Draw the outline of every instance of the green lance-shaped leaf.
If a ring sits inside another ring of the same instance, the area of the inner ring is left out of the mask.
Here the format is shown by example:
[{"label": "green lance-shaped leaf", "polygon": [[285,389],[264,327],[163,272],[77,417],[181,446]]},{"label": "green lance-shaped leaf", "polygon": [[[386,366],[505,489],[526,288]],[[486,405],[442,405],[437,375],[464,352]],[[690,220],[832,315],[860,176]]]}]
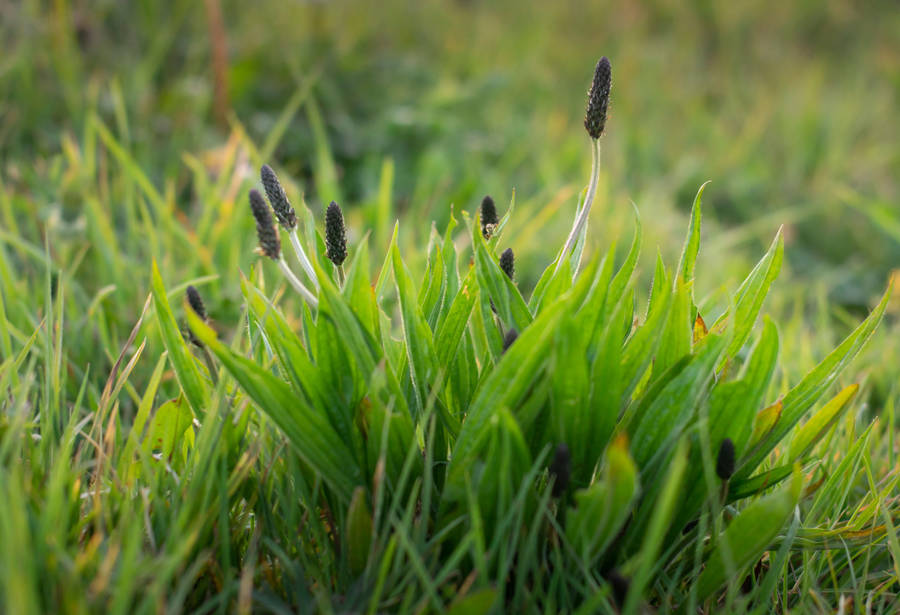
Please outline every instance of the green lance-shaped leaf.
[{"label": "green lance-shaped leaf", "polygon": [[432,387],[436,381],[438,365],[431,330],[417,302],[411,277],[401,258],[398,247],[395,243],[392,247],[392,264],[394,277],[400,303],[401,320],[413,386],[416,392],[416,403],[419,413],[424,409]]},{"label": "green lance-shaped leaf", "polygon": [[322,412],[307,404],[294,393],[288,384],[250,360],[237,354],[218,340],[215,332],[189,309],[186,316],[191,330],[217,357],[228,371],[260,409],[266,413],[285,434],[303,460],[322,477],[341,499],[349,501],[354,487],[363,483],[362,473],[354,457]]},{"label": "green lance-shaped leaf", "polygon": [[744,460],[736,476],[747,477],[785,436],[827,390],[846,366],[859,352],[874,333],[884,314],[892,290],[889,286],[880,302],[865,320],[833,351],[801,380],[781,401],[781,411],[774,424],[754,448],[749,459]]},{"label": "green lance-shaped leaf", "polygon": [[599,479],[589,487],[575,492],[575,506],[569,509],[566,520],[566,537],[583,561],[590,566],[601,556],[629,517],[639,490],[639,478],[637,468],[628,451],[627,438],[619,437],[611,443],[605,454]]},{"label": "green lance-shaped leaf", "polygon": [[851,384],[843,389],[817,412],[802,426],[798,429],[790,445],[789,462],[800,460],[810,453],[815,446],[826,433],[835,423],[849,406],[849,402],[854,398],[859,389],[859,384]]},{"label": "green lance-shaped leaf", "polygon": [[[205,412],[207,404],[207,389],[203,382],[200,372],[183,337],[180,332],[170,306],[160,273],[155,259],[152,264],[151,283],[151,288],[157,320],[162,338],[179,383],[190,405],[196,414],[201,415]],[[194,311],[189,308],[185,311],[192,315]]]},{"label": "green lance-shaped leaf", "polygon": [[530,312],[513,281],[500,267],[491,255],[479,232],[474,231],[472,235],[475,248],[475,254],[476,272],[480,288],[486,292],[506,326],[514,327],[519,330],[523,330],[531,323],[532,317]]},{"label": "green lance-shaped leaf", "polygon": [[147,454],[159,454],[164,461],[169,462],[178,448],[184,453],[194,444],[194,434],[192,426],[193,416],[189,407],[184,404],[182,398],[180,397],[163,404],[158,408],[150,421],[147,433],[143,440],[141,448]]},{"label": "green lance-shaped leaf", "polygon": [[772,284],[779,274],[783,258],[784,241],[780,228],[768,251],[740,286],[733,297],[734,310],[729,310],[718,319],[711,329],[713,332],[725,330],[729,318],[734,318],[733,337],[725,354],[726,360],[735,356],[751,334],[765,298]]},{"label": "green lance-shaped leaf", "polygon": [[710,182],[706,181],[699,189],[693,203],[688,233],[684,245],[678,269],[678,274],[683,282],[689,282],[694,279],[694,274],[696,262],[700,246],[701,214],[701,201],[704,190]]},{"label": "green lance-shaped leaf", "polygon": [[655,457],[674,442],[695,413],[707,391],[708,384],[713,378],[715,364],[725,346],[727,338],[710,334],[704,341],[705,346],[699,352],[659,393],[651,403],[635,414],[632,441],[635,458],[639,466],[643,468]]},{"label": "green lance-shaped leaf", "polygon": [[770,547],[797,504],[803,487],[803,480],[800,468],[795,466],[791,482],[778,491],[753,502],[737,516],[719,538],[718,542],[697,582],[698,599],[704,600],[710,596],[749,564],[755,561]]},{"label": "green lance-shaped leaf", "polygon": [[360,486],[354,490],[348,510],[346,521],[346,536],[349,566],[352,574],[358,577],[364,570],[368,560],[373,530],[373,519],[368,504],[364,487]]}]

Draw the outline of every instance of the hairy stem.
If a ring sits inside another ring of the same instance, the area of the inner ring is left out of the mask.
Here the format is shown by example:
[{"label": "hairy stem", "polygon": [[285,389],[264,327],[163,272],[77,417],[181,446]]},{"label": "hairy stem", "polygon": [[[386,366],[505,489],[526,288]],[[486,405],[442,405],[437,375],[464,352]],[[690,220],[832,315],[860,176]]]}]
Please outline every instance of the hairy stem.
[{"label": "hairy stem", "polygon": [[[592,139],[592,167],[590,180],[584,202],[582,207],[578,212],[571,231],[565,243],[557,263],[555,271],[558,271],[564,259],[568,257],[574,249],[579,237],[587,223],[588,217],[595,195],[599,177],[600,147],[600,143],[599,139]],[[574,267],[573,276],[577,273],[579,263]]]},{"label": "hairy stem", "polygon": [[289,282],[295,289],[311,307],[316,308],[318,303],[317,299],[296,276],[282,256],[278,261],[278,265]]},{"label": "hairy stem", "polygon": [[290,240],[299,261],[304,270],[312,282],[314,287],[318,290],[318,281],[314,269],[299,240],[296,227],[289,234]]}]

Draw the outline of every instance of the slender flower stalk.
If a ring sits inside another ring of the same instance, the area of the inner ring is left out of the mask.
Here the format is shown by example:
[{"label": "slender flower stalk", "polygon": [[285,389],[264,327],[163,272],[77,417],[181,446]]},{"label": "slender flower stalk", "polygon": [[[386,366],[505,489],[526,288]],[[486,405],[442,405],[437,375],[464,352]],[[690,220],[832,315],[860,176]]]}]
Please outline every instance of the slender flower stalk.
[{"label": "slender flower stalk", "polygon": [[261,180],[270,203],[280,224],[289,235],[290,240],[299,262],[317,290],[318,288],[318,280],[313,266],[300,242],[298,234],[296,213],[276,175],[269,165],[263,165],[260,172]]},{"label": "slender flower stalk", "polygon": [[249,198],[252,212],[256,221],[260,253],[276,261],[288,281],[303,298],[313,307],[317,307],[317,300],[314,294],[305,287],[292,271],[281,253],[279,237],[272,218],[271,210],[260,193],[255,189],[250,191]]},{"label": "slender flower stalk", "polygon": [[290,268],[283,256],[278,259],[278,265],[288,281],[294,288],[313,308],[317,308],[318,302],[316,296],[308,289],[305,286],[296,276]]},{"label": "slender flower stalk", "polygon": [[[588,218],[595,196],[599,178],[600,156],[600,139],[605,129],[611,84],[611,67],[608,59],[604,56],[597,63],[593,80],[588,95],[588,101],[584,123],[586,129],[592,141],[592,167],[590,179],[583,205],[578,211],[571,231],[565,243],[554,270],[558,271],[564,259],[570,255],[586,226]],[[573,275],[577,274],[580,262],[574,266]]]}]

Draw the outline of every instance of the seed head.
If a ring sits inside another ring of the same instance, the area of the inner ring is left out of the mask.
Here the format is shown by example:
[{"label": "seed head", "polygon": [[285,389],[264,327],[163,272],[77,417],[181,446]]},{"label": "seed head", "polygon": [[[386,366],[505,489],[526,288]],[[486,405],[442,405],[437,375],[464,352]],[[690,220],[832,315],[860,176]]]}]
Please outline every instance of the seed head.
[{"label": "seed head", "polygon": [[501,270],[508,276],[510,280],[514,280],[515,267],[514,264],[514,254],[511,248],[507,248],[500,256],[499,263]]},{"label": "seed head", "polygon": [[616,569],[612,569],[607,575],[607,579],[611,586],[614,599],[617,605],[621,607],[624,603],[630,587],[630,579],[625,576]]},{"label": "seed head", "polygon": [[188,302],[193,311],[204,321],[208,320],[206,309],[199,293],[193,285],[189,285],[186,290]]},{"label": "seed head", "polygon": [[603,134],[605,126],[611,86],[611,66],[608,58],[604,56],[597,63],[592,83],[588,93],[588,100],[584,122],[585,127],[588,133],[593,139],[597,139]]},{"label": "seed head", "polygon": [[518,336],[517,332],[514,328],[510,328],[506,333],[504,337],[503,344],[503,352],[505,353],[509,348],[516,340]]},{"label": "seed head", "polygon": [[345,260],[347,255],[346,238],[346,232],[341,208],[336,202],[332,201],[326,210],[325,217],[325,233],[326,255],[335,265],[340,266]]},{"label": "seed head", "polygon": [[571,458],[569,449],[565,443],[560,443],[556,449],[554,457],[549,467],[549,472],[555,479],[552,490],[552,496],[558,498],[563,494],[568,486],[571,468]]},{"label": "seed head", "polygon": [[493,233],[499,221],[494,201],[489,195],[484,197],[481,206],[481,220],[482,232],[485,239],[489,239]]},{"label": "seed head", "polygon": [[272,169],[269,165],[262,165],[260,174],[263,186],[277,218],[279,222],[285,230],[291,231],[297,226],[297,219],[294,209],[288,200],[285,192],[277,177]]},{"label": "seed head", "polygon": [[259,191],[252,189],[249,195],[251,209],[256,222],[260,253],[274,260],[278,260],[280,253],[280,240],[273,221],[270,208],[266,203]]},{"label": "seed head", "polygon": [[716,472],[719,478],[723,480],[728,480],[733,474],[735,470],[735,450],[733,442],[730,438],[725,438],[722,442],[719,449],[716,466]]}]

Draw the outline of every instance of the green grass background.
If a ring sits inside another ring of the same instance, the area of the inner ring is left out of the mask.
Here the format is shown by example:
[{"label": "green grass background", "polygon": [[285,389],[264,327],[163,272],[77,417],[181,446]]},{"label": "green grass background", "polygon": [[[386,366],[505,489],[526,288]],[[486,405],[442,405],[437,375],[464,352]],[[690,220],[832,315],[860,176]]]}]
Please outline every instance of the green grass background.
[{"label": "green grass background", "polygon": [[[49,578],[55,589],[45,603],[76,609],[163,608],[209,595],[218,581],[226,599],[246,604],[248,583],[276,596],[289,582],[268,582],[266,571],[240,565],[248,551],[288,545],[293,517],[272,521],[266,534],[242,532],[234,494],[256,501],[291,490],[277,432],[261,420],[259,440],[244,450],[208,442],[208,480],[180,483],[176,475],[162,475],[139,497],[104,481],[89,486],[87,476],[105,476],[103,450],[121,449],[164,348],[151,318],[139,322],[150,287],[150,261],[156,258],[176,309],[186,283],[199,285],[221,335],[241,335],[239,272],[253,268],[255,237],[245,198],[263,161],[277,167],[296,203],[302,194],[317,217],[332,198],[343,204],[353,242],[370,230],[376,255],[386,249],[393,220],[401,219],[401,248],[415,278],[422,273],[431,220],[442,230],[453,207],[473,213],[483,194],[493,194],[503,211],[514,189],[517,210],[505,235],[516,252],[520,286],[530,289],[565,237],[590,165],[581,121],[590,71],[601,54],[614,65],[611,112],[603,147],[601,186],[591,218],[589,250],[603,250],[615,238],[626,249],[635,203],[644,221],[648,281],[656,244],[670,263],[676,259],[693,194],[708,179],[697,303],[718,306],[766,247],[780,224],[785,226],[786,264],[766,309],[780,318],[784,379],[795,382],[871,308],[900,262],[900,43],[900,13],[893,2],[681,3],[407,2],[222,2],[226,51],[224,114],[217,115],[208,2],[0,1],[0,364],[5,365],[0,417],[5,590],[6,604],[35,603]],[[846,429],[878,417],[871,454],[876,476],[896,475],[893,410],[898,399],[897,298],[892,300],[885,324],[846,379],[863,382],[864,395]],[[149,501],[175,488],[184,496],[167,509],[150,511]],[[159,373],[160,401],[179,391],[170,371]],[[61,434],[83,433],[74,458]],[[810,577],[808,589],[834,604],[828,589]],[[23,446],[21,433],[39,435]]]}]

